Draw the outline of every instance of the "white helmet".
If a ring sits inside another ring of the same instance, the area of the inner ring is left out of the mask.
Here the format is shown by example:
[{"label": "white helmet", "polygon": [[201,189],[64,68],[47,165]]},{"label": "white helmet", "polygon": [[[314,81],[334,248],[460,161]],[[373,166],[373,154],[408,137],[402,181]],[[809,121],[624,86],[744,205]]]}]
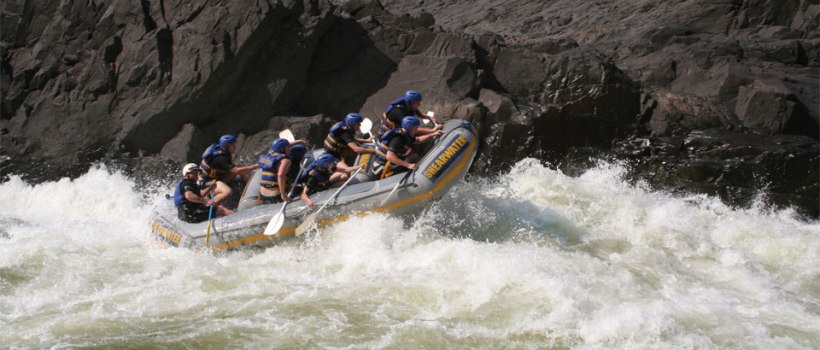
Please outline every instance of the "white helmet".
[{"label": "white helmet", "polygon": [[184,176],[192,172],[195,172],[199,170],[197,165],[193,163],[189,163],[183,167],[182,173],[183,175]]}]

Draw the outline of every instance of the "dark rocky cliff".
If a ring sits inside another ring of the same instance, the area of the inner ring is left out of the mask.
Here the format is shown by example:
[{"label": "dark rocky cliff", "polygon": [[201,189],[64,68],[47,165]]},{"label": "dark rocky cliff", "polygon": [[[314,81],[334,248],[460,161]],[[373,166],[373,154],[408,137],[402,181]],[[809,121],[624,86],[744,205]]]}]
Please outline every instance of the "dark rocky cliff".
[{"label": "dark rocky cliff", "polygon": [[527,156],[542,158],[572,171],[593,157],[628,159],[633,177],[645,179],[661,188],[717,194],[731,203],[746,204],[764,190],[772,203],[799,206],[807,215],[818,215],[818,123],[820,116],[818,1],[669,1],[649,0],[577,2],[568,0],[396,1],[353,0],[334,3],[323,0],[285,1],[97,1],[75,2],[8,0],[0,4],[2,123],[0,171],[22,173],[35,180],[78,174],[100,159],[115,159],[138,168],[196,160],[208,142],[226,132],[241,135],[241,158],[248,162],[278,130],[287,127],[317,143],[330,122],[353,110],[374,118],[388,100],[413,87],[425,94],[424,107],[440,116],[469,119],[479,126],[483,141],[473,173],[492,174]]}]

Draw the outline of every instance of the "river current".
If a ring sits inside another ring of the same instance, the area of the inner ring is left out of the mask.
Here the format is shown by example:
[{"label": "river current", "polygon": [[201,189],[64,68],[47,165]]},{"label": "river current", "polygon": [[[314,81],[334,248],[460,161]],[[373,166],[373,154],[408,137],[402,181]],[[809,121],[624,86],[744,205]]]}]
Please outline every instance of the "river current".
[{"label": "river current", "polygon": [[151,238],[148,223],[153,204],[164,199],[170,188],[136,188],[135,180],[98,166],[79,178],[31,185],[16,177],[0,185],[4,206],[0,216],[0,348],[232,348],[266,349],[307,348],[354,349],[610,349],[819,349],[820,345],[820,222],[800,220],[793,210],[771,210],[759,205],[744,209],[732,208],[711,197],[673,195],[623,181],[624,167],[604,162],[574,178],[532,160],[523,160],[507,173],[491,178],[474,178],[457,186],[441,200],[411,218],[372,214],[322,229],[304,240],[292,240],[265,250],[212,255],[159,247]]}]

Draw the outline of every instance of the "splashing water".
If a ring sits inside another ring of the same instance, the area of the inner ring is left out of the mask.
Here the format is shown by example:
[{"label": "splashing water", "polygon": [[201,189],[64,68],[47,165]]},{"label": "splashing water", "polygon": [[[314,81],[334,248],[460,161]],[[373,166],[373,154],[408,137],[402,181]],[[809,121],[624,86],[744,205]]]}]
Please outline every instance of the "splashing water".
[{"label": "splashing water", "polygon": [[449,348],[699,348],[789,349],[820,348],[820,223],[800,221],[791,210],[734,209],[706,196],[678,197],[623,182],[624,168],[606,162],[574,179],[527,159],[501,177],[461,183],[443,199],[411,219],[373,214],[328,227],[308,241],[290,241],[263,251],[210,255],[179,249],[161,249],[151,242],[148,225],[151,206],[169,189],[135,189],[133,180],[103,168],[94,168],[75,181],[64,180],[31,186],[16,177],[0,186],[6,206],[0,216],[0,344],[26,348],[69,347],[268,348]]}]

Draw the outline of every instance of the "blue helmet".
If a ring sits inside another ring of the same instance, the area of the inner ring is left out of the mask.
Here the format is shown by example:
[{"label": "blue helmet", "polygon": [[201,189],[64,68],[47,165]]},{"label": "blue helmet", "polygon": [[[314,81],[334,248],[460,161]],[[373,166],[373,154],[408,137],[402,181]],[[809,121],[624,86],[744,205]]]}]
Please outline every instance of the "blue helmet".
[{"label": "blue helmet", "polygon": [[231,144],[235,144],[237,142],[237,138],[233,135],[227,134],[222,136],[221,136],[219,140],[219,146],[224,148],[225,147]]},{"label": "blue helmet", "polygon": [[272,143],[270,148],[272,152],[283,153],[285,152],[290,142],[286,139],[280,138],[276,138]]},{"label": "blue helmet", "polygon": [[352,127],[357,124],[362,122],[363,121],[363,117],[359,114],[354,112],[355,113],[350,113],[346,116],[345,121],[345,125],[349,127]]},{"label": "blue helmet", "polygon": [[335,157],[329,154],[325,153],[318,157],[315,162],[316,166],[321,167],[328,167],[333,164],[337,163],[338,161]]},{"label": "blue helmet", "polygon": [[299,159],[303,158],[307,151],[304,145],[300,144],[295,144],[287,150],[287,156],[291,159]]},{"label": "blue helmet", "polygon": [[413,127],[417,127],[421,125],[421,121],[416,117],[412,116],[407,116],[402,119],[402,121],[401,125],[404,130],[404,131],[409,133],[410,131]]},{"label": "blue helmet", "polygon": [[420,92],[416,90],[409,90],[405,92],[405,99],[408,103],[411,102],[421,102],[422,100],[422,96]]}]

